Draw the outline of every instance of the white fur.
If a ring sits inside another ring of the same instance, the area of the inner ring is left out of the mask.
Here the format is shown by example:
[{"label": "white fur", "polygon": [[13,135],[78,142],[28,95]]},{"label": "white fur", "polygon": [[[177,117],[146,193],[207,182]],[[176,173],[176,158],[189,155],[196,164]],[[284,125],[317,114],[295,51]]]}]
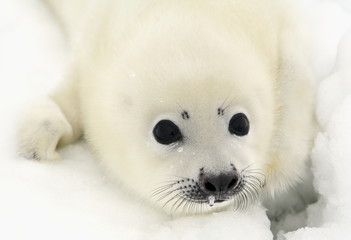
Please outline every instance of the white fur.
[{"label": "white fur", "polygon": [[[90,1],[47,0],[63,20],[65,26],[74,38],[74,55],[69,76],[55,92],[50,95],[50,100],[44,100],[35,107],[36,114],[30,111],[21,132],[21,151],[26,156],[34,156],[39,159],[57,159],[54,147],[58,142],[62,145],[70,144],[83,134],[103,163],[128,188],[148,199],[151,192],[165,181],[173,180],[175,176],[197,179],[200,168],[205,168],[214,174],[226,171],[233,163],[239,172],[249,166],[263,173],[266,178],[265,192],[271,195],[284,191],[302,178],[313,135],[313,89],[310,72],[290,14],[291,6],[282,1],[264,0],[184,0],[146,1],[140,0],[126,1],[122,0]],[[186,137],[186,141],[170,146],[165,146],[156,142],[152,134],[153,127],[160,119],[169,119],[176,123]],[[243,137],[232,136],[228,131],[228,124],[232,115],[243,111],[249,118],[251,126],[249,134]],[[217,109],[223,105],[227,107],[223,116],[217,116]],[[180,114],[183,109],[190,114],[190,119],[184,121]],[[47,131],[48,122],[54,131]]]}]

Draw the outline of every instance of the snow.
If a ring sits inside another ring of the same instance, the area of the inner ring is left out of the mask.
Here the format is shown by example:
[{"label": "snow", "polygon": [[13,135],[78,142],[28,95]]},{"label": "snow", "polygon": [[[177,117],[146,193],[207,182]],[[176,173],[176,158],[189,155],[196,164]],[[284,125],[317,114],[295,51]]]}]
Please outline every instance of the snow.
[{"label": "snow", "polygon": [[351,79],[351,70],[349,66],[351,62],[351,29],[342,39],[339,45],[338,53],[335,66],[331,74],[320,83],[317,111],[318,119],[322,127],[323,131],[318,134],[312,154],[313,164],[312,168],[314,173],[315,179],[314,185],[321,196],[318,202],[307,209],[308,215],[308,225],[316,227],[302,229],[287,234],[288,239],[351,239],[351,193],[347,190],[351,188],[350,174],[349,170],[351,166],[350,158],[351,154],[350,142],[351,142]]},{"label": "snow", "polygon": [[[257,206],[244,213],[228,211],[198,216],[172,218],[156,211],[130,194],[122,190],[97,164],[85,143],[80,142],[61,150],[62,160],[57,162],[43,163],[22,159],[16,156],[15,136],[21,110],[32,99],[47,92],[54,87],[64,74],[65,64],[69,58],[66,44],[57,25],[38,0],[0,0],[0,104],[1,121],[0,128],[0,239],[176,239],[255,239],[264,240],[273,239],[269,221],[262,206]],[[312,152],[312,168],[314,176],[314,185],[320,196],[317,202],[311,205],[303,212],[290,213],[275,224],[279,239],[299,240],[310,239],[351,239],[351,176],[349,172],[351,163],[351,0],[301,0],[309,14],[310,28],[315,40],[311,50],[314,70],[318,80],[317,116],[321,129]]]}]

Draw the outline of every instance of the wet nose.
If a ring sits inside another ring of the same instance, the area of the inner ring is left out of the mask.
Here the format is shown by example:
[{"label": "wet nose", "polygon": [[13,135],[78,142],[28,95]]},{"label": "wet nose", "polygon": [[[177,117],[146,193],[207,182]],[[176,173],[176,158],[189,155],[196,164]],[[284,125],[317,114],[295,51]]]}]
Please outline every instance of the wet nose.
[{"label": "wet nose", "polygon": [[203,183],[201,184],[204,191],[210,193],[214,194],[219,193],[224,193],[234,189],[237,184],[239,180],[239,178],[237,174],[233,173],[230,173],[226,174],[221,174],[216,176],[210,175],[204,175],[201,181]]}]

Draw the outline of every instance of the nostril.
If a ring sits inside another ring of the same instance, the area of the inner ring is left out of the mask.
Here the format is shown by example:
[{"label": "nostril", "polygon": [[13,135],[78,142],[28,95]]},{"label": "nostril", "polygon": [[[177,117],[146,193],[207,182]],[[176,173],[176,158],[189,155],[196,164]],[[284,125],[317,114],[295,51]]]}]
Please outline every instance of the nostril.
[{"label": "nostril", "polygon": [[227,189],[229,190],[233,188],[237,185],[238,181],[238,178],[233,178],[228,185]]},{"label": "nostril", "polygon": [[212,184],[210,182],[206,182],[204,185],[206,189],[207,190],[213,192],[217,191],[216,190],[216,187]]},{"label": "nostril", "polygon": [[200,186],[204,192],[206,192],[209,194],[217,194],[221,193],[223,194],[233,190],[237,185],[240,179],[239,176],[234,173],[224,173],[217,175],[205,175],[200,177]]}]

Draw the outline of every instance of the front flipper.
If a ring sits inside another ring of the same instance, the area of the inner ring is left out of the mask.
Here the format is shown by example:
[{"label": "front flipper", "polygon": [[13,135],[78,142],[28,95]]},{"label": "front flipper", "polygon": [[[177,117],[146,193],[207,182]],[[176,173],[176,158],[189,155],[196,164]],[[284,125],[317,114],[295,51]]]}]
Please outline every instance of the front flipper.
[{"label": "front flipper", "polygon": [[56,152],[57,148],[71,143],[77,140],[82,134],[80,123],[80,112],[78,106],[78,98],[72,83],[63,85],[49,97],[40,98],[31,104],[23,114],[22,119],[18,132],[18,150],[20,155],[29,159],[44,160],[56,160],[60,158],[59,154]]}]

